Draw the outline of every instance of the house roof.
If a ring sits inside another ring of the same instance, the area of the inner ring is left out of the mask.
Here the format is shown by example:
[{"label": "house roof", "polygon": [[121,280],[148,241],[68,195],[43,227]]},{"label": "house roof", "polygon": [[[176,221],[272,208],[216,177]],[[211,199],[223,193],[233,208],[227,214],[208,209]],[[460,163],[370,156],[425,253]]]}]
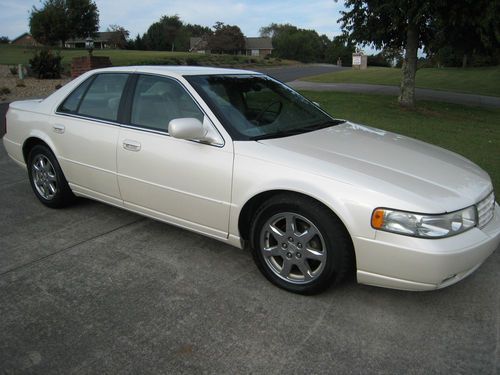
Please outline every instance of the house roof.
[{"label": "house roof", "polygon": [[21,39],[26,36],[30,36],[31,38],[31,35],[27,32],[24,33],[12,40],[11,41],[10,43],[16,42],[16,41]]},{"label": "house roof", "polygon": [[245,39],[246,49],[273,49],[272,43],[272,39],[268,37],[246,37]]}]

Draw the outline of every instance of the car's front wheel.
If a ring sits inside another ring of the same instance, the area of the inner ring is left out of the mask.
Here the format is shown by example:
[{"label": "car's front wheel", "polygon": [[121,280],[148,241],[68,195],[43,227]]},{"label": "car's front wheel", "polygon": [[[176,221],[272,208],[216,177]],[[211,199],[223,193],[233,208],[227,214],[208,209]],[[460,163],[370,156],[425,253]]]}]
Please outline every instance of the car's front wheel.
[{"label": "car's front wheel", "polygon": [[254,217],[252,228],[252,251],[254,259],[258,267],[265,277],[278,286],[292,292],[304,294],[311,294],[319,292],[336,282],[341,280],[350,268],[353,256],[352,245],[349,235],[340,220],[329,210],[317,201],[304,197],[284,194],[276,197],[263,204]]},{"label": "car's front wheel", "polygon": [[60,208],[72,203],[75,198],[54,155],[48,147],[43,145],[36,145],[31,150],[28,157],[28,172],[31,185],[34,192],[38,199],[45,205],[52,208]]}]

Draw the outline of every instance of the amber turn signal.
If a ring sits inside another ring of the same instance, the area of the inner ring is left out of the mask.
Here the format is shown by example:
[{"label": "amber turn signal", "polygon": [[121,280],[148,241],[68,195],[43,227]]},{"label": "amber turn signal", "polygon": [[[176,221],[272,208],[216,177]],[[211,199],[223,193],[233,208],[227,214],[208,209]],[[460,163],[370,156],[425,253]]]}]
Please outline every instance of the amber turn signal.
[{"label": "amber turn signal", "polygon": [[376,229],[380,229],[382,228],[384,223],[385,211],[382,209],[377,209],[373,212],[371,222],[372,227]]}]

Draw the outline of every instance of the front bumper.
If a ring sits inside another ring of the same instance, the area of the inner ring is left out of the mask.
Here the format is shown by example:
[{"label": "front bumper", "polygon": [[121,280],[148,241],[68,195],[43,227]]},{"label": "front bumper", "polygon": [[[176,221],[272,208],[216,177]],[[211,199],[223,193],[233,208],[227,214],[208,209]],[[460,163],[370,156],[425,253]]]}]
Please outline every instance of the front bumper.
[{"label": "front bumper", "polygon": [[357,263],[357,278],[359,283],[397,289],[419,291],[439,289],[454,284],[474,272],[500,245],[500,207],[496,202],[494,217],[483,229],[475,228],[459,235],[443,239],[420,239],[386,232],[378,231],[375,239],[359,238],[353,238]]}]

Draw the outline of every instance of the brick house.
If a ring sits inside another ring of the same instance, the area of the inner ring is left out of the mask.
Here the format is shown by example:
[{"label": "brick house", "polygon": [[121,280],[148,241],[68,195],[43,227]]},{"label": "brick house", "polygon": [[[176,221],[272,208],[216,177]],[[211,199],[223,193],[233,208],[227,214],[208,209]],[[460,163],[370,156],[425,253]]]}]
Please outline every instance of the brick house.
[{"label": "brick house", "polygon": [[32,47],[41,46],[41,44],[36,41],[32,36],[32,35],[26,32],[9,42],[13,45]]}]

